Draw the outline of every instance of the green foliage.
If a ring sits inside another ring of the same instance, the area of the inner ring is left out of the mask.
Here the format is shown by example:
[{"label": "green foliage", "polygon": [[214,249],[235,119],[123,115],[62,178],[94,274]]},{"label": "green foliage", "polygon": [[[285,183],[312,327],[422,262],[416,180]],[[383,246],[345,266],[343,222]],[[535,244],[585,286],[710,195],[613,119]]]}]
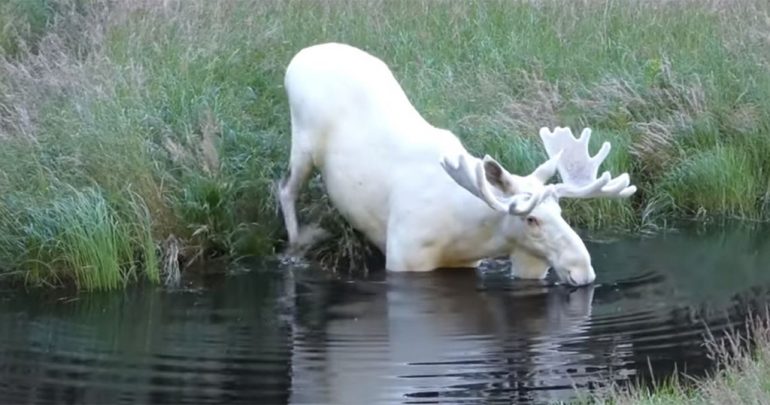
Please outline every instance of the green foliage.
[{"label": "green foliage", "polygon": [[139,196],[127,196],[124,210],[117,210],[96,189],[88,188],[81,191],[65,188],[59,190],[60,197],[44,204],[31,201],[22,201],[5,198],[0,207],[0,260],[9,271],[22,272],[24,277],[33,284],[56,284],[66,281],[73,281],[77,287],[88,289],[112,289],[122,286],[143,272],[149,280],[157,282],[159,278],[159,268],[154,242],[150,233],[151,219]]},{"label": "green foliage", "polygon": [[0,5],[0,54],[15,55],[22,52],[22,47],[33,47],[44,33],[52,16],[52,2],[48,0],[1,0]]},{"label": "green foliage", "polygon": [[[606,139],[613,143],[612,157],[604,168],[629,173],[640,192],[628,201],[563,201],[569,223],[588,229],[632,230],[640,226],[658,226],[673,218],[699,216],[768,219],[770,154],[770,48],[761,33],[770,30],[767,1],[721,2],[670,1],[662,3],[602,1],[480,2],[393,1],[242,1],[100,2],[71,0],[0,0],[0,179],[4,202],[4,229],[11,228],[32,209],[42,213],[72,193],[61,190],[93,190],[120,214],[140,195],[144,208],[140,235],[158,242],[173,235],[183,242],[182,255],[189,259],[214,255],[271,254],[285,237],[275,197],[275,183],[287,169],[290,124],[282,74],[291,57],[303,47],[325,41],[348,42],[385,60],[419,111],[433,124],[454,131],[475,155],[491,154],[516,174],[531,171],[545,156],[536,134],[540,126],[570,126],[578,132],[586,125],[594,129],[593,151]],[[318,248],[317,257],[354,259],[366,247],[323,198],[323,187],[305,188],[300,221],[324,223],[335,236]],[[40,267],[60,266],[61,259],[40,256],[32,249],[13,264],[41,260]],[[33,244],[36,236],[17,233],[15,244]],[[78,277],[57,269],[54,280]]]},{"label": "green foliage", "polygon": [[707,150],[697,152],[667,173],[659,184],[660,192],[669,194],[681,210],[689,215],[711,216],[715,213],[750,219],[763,219],[758,200],[766,190],[766,185],[762,176],[746,157],[746,152],[731,146],[718,146]]}]

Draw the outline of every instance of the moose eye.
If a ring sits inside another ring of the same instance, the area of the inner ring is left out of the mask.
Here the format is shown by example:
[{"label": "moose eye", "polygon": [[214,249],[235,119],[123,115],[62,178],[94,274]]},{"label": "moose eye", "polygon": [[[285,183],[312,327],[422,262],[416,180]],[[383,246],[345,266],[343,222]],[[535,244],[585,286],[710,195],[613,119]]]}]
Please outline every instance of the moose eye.
[{"label": "moose eye", "polygon": [[528,225],[531,226],[538,226],[539,224],[539,223],[538,219],[532,216],[528,216],[526,219]]}]

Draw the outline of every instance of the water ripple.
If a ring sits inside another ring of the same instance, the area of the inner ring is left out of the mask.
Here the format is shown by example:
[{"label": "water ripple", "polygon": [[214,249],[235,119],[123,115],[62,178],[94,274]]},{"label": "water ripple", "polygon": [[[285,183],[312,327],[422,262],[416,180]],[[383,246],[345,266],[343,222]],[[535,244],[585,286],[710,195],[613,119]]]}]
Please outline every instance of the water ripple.
[{"label": "water ripple", "polygon": [[[576,289],[559,285],[551,278],[539,282],[511,278],[507,262],[491,261],[478,271],[463,270],[417,274],[372,273],[369,277],[346,279],[327,277],[308,266],[256,266],[212,281],[211,287],[166,291],[142,287],[115,294],[83,294],[65,299],[11,291],[0,299],[0,403],[308,403],[542,403],[573,398],[576,389],[647,376],[650,368],[661,377],[675,368],[697,374],[709,366],[701,343],[707,325],[714,334],[740,324],[747,310],[767,303],[770,276],[760,264],[770,260],[770,249],[750,233],[695,237],[682,234],[657,239],[630,240],[590,246],[599,278],[595,285]],[[741,250],[743,246],[755,246],[751,252]]]}]

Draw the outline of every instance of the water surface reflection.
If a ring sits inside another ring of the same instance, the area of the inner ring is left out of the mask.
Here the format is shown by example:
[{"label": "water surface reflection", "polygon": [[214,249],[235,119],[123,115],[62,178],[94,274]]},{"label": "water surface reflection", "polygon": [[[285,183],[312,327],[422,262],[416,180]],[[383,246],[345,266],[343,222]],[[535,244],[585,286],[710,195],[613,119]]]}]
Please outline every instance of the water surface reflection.
[{"label": "water surface reflection", "polygon": [[765,303],[770,277],[765,265],[770,259],[770,239],[767,230],[736,229],[702,233],[691,231],[645,239],[632,238],[606,243],[590,243],[599,282],[587,288],[571,289],[551,283],[513,280],[500,265],[477,271],[452,270],[423,274],[387,274],[380,272],[352,280],[332,278],[313,269],[284,267],[275,264],[245,263],[235,274],[211,277],[176,291],[136,287],[124,292],[72,296],[6,291],[0,292],[0,403],[331,403],[335,404],[445,402],[544,402],[574,398],[574,387],[590,387],[608,379],[625,380],[652,370],[660,377],[676,367],[696,374],[707,366],[701,342],[706,323],[716,332],[740,320],[747,309]]}]

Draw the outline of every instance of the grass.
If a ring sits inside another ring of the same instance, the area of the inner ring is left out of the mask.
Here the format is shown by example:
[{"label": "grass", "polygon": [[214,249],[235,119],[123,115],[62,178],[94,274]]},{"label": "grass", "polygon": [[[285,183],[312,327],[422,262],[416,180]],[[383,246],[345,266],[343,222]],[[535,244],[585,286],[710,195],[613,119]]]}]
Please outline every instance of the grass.
[{"label": "grass", "polygon": [[159,279],[159,266],[151,231],[151,223],[146,207],[138,196],[126,202],[125,210],[116,210],[95,188],[76,190],[63,187],[56,193],[60,196],[44,205],[5,199],[0,212],[2,227],[0,231],[0,246],[5,267],[13,273],[19,273],[30,282],[53,285],[63,280],[71,279],[77,287],[88,289],[114,289],[136,279],[140,273],[156,283]]},{"label": "grass", "polygon": [[[740,218],[753,221],[769,220],[770,86],[770,7],[765,0],[680,0],[656,2],[602,0],[449,2],[438,0],[398,1],[211,1],[0,0],[0,212],[2,276],[20,275],[29,282],[53,284],[72,282],[84,288],[114,288],[142,274],[159,281],[159,273],[216,255],[272,254],[281,249],[286,236],[275,199],[275,183],[286,171],[290,130],[282,74],[291,57],[303,47],[325,41],[345,41],[376,54],[388,63],[418,109],[433,124],[453,130],[475,154],[489,153],[518,174],[533,169],[545,156],[536,135],[541,126],[593,127],[593,148],[608,139],[614,145],[608,168],[629,172],[640,190],[632,199],[621,201],[565,201],[565,215],[573,225],[587,229],[628,231],[664,226],[669,220],[685,218]],[[362,267],[361,253],[372,248],[339,218],[317,182],[301,197],[302,223],[322,222],[334,235],[310,254],[329,264]],[[168,248],[172,247],[179,260],[169,259]],[[74,237],[86,232],[93,240]]]},{"label": "grass", "polygon": [[653,405],[660,404],[762,404],[770,402],[770,317],[766,310],[764,315],[752,315],[744,330],[734,330],[723,336],[708,335],[705,342],[710,356],[716,363],[716,371],[700,378],[685,378],[675,375],[658,385],[647,386],[633,385],[624,387],[613,386],[598,392],[589,398],[583,398],[583,402],[604,405],[645,404]]}]

